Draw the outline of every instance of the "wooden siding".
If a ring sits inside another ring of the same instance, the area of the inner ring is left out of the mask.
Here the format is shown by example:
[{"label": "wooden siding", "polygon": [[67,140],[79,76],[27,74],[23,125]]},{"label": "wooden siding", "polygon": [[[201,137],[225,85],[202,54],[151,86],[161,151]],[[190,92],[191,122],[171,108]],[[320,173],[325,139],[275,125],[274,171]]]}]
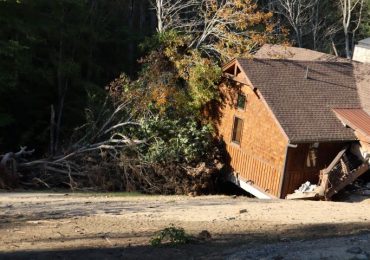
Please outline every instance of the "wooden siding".
[{"label": "wooden siding", "polygon": [[282,196],[284,199],[286,195],[293,193],[295,189],[299,188],[304,182],[309,181],[312,183],[317,184],[318,183],[320,170],[321,170],[327,167],[341,150],[345,147],[346,143],[320,143],[317,152],[317,166],[312,168],[306,166],[306,161],[310,146],[311,145],[306,143],[302,144],[297,144],[296,148],[289,147],[287,155],[286,171],[284,179],[284,183],[282,192]]},{"label": "wooden siding", "polygon": [[236,145],[232,144],[227,144],[226,148],[230,156],[230,163],[232,166],[244,180],[251,180],[260,187],[262,187],[265,191],[274,195],[278,195],[281,173],[282,172],[271,164],[263,160],[258,158],[254,155],[240,149]]},{"label": "wooden siding", "polygon": [[[223,100],[219,107],[219,116],[217,126],[219,137],[225,142],[227,151],[230,158],[230,167],[236,172],[246,181],[252,181],[258,186],[270,193],[276,196],[280,196],[280,183],[285,161],[287,143],[287,139],[267,106],[261,97],[248,86],[243,84],[233,83],[233,86],[227,86],[225,83],[220,85]],[[235,116],[243,119],[243,127],[240,145],[231,142],[233,123]],[[236,107],[237,96],[240,92],[247,96],[247,101],[244,111]]]}]

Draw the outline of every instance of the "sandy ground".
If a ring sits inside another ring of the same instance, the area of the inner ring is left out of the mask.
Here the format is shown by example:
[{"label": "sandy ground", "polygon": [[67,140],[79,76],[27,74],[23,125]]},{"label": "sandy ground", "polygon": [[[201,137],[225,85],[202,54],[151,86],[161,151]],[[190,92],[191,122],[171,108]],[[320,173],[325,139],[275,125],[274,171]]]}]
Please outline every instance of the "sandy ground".
[{"label": "sandy ground", "polygon": [[[370,217],[370,199],[355,203],[272,200],[266,201],[242,197],[216,196],[193,197],[177,196],[152,196],[122,197],[94,195],[68,194],[0,193],[0,259],[51,259],[77,259],[83,257],[93,259],[192,259],[325,259],[367,259],[370,252]],[[184,228],[186,232],[196,237],[201,231],[206,230],[212,235],[211,239],[182,246],[157,248],[150,246],[149,241],[155,232],[172,224]]]}]

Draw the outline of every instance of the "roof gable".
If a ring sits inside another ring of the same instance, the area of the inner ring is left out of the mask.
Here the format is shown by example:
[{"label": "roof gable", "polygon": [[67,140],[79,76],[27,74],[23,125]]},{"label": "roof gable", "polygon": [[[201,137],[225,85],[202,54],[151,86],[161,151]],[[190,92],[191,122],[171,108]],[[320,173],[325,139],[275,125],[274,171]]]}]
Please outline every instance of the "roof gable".
[{"label": "roof gable", "polygon": [[239,59],[233,59],[222,67],[223,72],[224,76],[235,81],[251,86],[251,83],[246,75],[246,74],[238,60]]}]

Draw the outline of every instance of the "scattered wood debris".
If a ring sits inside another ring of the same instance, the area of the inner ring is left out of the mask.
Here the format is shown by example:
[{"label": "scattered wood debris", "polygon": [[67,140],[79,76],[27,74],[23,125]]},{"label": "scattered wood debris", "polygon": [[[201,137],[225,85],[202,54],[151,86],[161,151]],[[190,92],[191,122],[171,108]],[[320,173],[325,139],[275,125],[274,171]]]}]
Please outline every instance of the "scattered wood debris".
[{"label": "scattered wood debris", "polygon": [[308,182],[304,183],[301,187],[292,194],[287,195],[287,199],[314,199],[329,200],[336,194],[350,184],[351,184],[370,169],[369,161],[362,161],[350,152],[347,146],[341,151],[338,154],[329,166],[325,169],[320,172],[320,180],[318,185],[313,185]]}]

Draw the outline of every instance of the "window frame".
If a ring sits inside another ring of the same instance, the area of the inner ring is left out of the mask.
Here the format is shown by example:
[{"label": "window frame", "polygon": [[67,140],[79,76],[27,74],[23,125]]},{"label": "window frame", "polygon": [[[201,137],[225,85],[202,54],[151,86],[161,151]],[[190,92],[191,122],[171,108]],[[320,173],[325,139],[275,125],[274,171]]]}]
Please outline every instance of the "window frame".
[{"label": "window frame", "polygon": [[[236,104],[236,108],[239,110],[245,111],[247,102],[247,97],[249,96],[241,92],[239,92],[237,97]],[[244,102],[243,107],[240,107],[239,104],[239,100],[240,96],[243,96],[244,98]]]},{"label": "window frame", "polygon": [[[243,134],[244,125],[244,121],[241,117],[234,115],[233,117],[233,121],[231,135],[231,142],[236,145],[241,146]],[[240,120],[241,124],[240,131],[240,136],[239,141],[235,140],[234,139],[234,133],[236,125],[236,121],[237,119]]]}]

